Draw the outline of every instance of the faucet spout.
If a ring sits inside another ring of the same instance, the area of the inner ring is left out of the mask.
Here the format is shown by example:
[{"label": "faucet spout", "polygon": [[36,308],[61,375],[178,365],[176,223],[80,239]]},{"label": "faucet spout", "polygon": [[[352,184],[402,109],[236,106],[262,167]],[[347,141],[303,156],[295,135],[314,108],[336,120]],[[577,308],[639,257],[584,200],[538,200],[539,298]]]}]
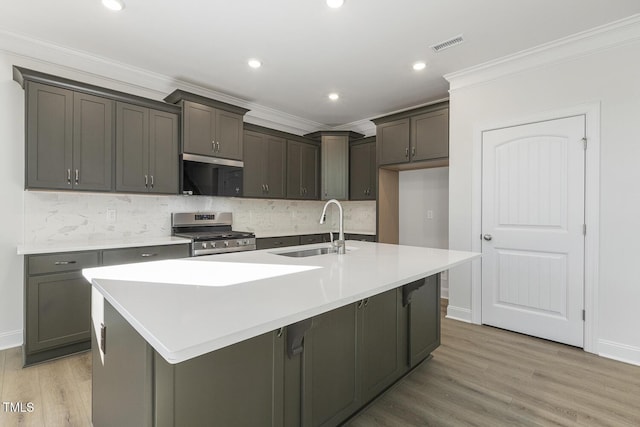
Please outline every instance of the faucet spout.
[{"label": "faucet spout", "polygon": [[324,224],[325,220],[326,213],[327,207],[331,204],[336,204],[339,210],[339,235],[337,240],[332,242],[336,248],[338,254],[342,254],[346,253],[345,239],[344,237],[343,214],[343,209],[339,201],[335,199],[329,199],[324,206],[320,220],[320,224]]}]

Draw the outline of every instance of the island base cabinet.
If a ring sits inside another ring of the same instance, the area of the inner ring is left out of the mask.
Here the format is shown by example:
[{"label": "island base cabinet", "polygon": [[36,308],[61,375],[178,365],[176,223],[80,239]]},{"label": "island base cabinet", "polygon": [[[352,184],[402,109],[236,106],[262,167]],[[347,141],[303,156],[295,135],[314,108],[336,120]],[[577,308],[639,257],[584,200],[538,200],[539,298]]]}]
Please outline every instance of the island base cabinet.
[{"label": "island base cabinet", "polygon": [[440,344],[440,284],[439,275],[434,275],[420,281],[411,293],[407,306],[408,316],[408,360],[410,367],[413,367],[429,356]]},{"label": "island base cabinet", "polygon": [[283,358],[284,346],[281,334],[274,332],[270,332],[175,365],[170,365],[159,355],[155,354],[156,422],[157,427],[218,425],[223,426],[283,426]]}]

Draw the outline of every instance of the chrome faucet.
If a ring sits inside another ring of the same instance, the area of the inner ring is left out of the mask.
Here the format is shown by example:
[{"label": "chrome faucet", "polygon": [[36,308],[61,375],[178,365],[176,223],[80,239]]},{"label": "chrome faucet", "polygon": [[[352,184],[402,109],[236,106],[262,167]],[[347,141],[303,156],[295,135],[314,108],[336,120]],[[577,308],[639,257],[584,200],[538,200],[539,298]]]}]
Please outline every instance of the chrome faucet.
[{"label": "chrome faucet", "polygon": [[335,199],[330,199],[325,203],[323,210],[320,220],[320,224],[324,224],[325,220],[326,212],[328,206],[333,203],[337,205],[339,210],[339,231],[338,240],[333,240],[333,235],[331,231],[329,232],[330,234],[332,247],[333,247],[335,252],[339,254],[346,254],[346,248],[344,235],[343,220],[343,209],[339,201]]}]

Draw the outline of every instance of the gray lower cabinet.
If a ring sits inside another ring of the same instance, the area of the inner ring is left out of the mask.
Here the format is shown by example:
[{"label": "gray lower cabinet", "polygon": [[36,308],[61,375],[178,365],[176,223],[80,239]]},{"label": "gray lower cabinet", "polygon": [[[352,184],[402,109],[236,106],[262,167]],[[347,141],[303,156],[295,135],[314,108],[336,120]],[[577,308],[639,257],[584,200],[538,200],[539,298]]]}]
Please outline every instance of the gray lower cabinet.
[{"label": "gray lower cabinet", "polygon": [[244,131],[244,146],[243,197],[283,198],[286,196],[286,140],[283,138],[251,131]]},{"label": "gray lower cabinet", "polygon": [[355,240],[360,241],[375,242],[376,240],[376,236],[374,235],[362,234],[346,233],[345,235],[345,239],[348,240]]},{"label": "gray lower cabinet", "polygon": [[439,275],[434,275],[404,287],[404,298],[408,312],[408,362],[412,368],[431,354],[440,344],[440,279]]},{"label": "gray lower cabinet", "polygon": [[288,140],[287,143],[287,198],[294,199],[306,199],[315,200],[319,199],[319,182],[320,148],[316,145],[295,141]]},{"label": "gray lower cabinet", "polygon": [[114,102],[108,99],[44,84],[28,81],[26,85],[26,188],[63,189],[102,191],[112,191]]},{"label": "gray lower cabinet", "polygon": [[80,269],[99,266],[99,251],[67,253],[27,256],[25,262],[25,311],[24,364],[27,365],[88,349],[90,345],[90,292],[91,288],[82,274]]},{"label": "gray lower cabinet", "polygon": [[369,138],[370,142],[355,144],[350,147],[350,193],[349,191],[350,200],[376,200],[376,150],[375,139]]},{"label": "gray lower cabinet", "polygon": [[143,192],[177,194],[179,183],[178,170],[179,172],[178,151],[179,139],[178,115],[122,102],[118,102],[116,108],[116,191],[131,192]]},{"label": "gray lower cabinet", "polygon": [[102,255],[102,265],[106,266],[139,262],[152,261],[167,259],[173,259],[189,257],[190,253],[188,244],[181,244],[179,245],[170,245],[142,247],[122,248],[103,250]]},{"label": "gray lower cabinet", "polygon": [[155,260],[189,257],[189,245],[185,244],[142,247],[36,255],[25,256],[25,321],[23,354],[24,364],[28,365],[89,349],[90,345],[91,286],[82,275],[81,269],[105,265],[112,265]]},{"label": "gray lower cabinet", "polygon": [[300,244],[300,240],[299,236],[281,236],[283,237],[259,238],[256,239],[256,249],[268,249],[284,247],[291,246],[296,246]]},{"label": "gray lower cabinet", "polygon": [[321,243],[325,242],[325,238],[329,238],[324,234],[310,234],[308,235],[300,235],[299,238],[299,244],[302,245],[310,244]]}]

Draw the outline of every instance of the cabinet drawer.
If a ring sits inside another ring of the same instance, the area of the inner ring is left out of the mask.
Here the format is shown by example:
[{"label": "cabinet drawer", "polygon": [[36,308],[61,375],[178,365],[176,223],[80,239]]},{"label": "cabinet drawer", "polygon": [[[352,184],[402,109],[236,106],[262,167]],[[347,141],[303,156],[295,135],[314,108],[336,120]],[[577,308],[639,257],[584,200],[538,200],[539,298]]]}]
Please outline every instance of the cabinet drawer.
[{"label": "cabinet drawer", "polygon": [[266,249],[284,247],[291,246],[295,246],[299,245],[299,236],[284,236],[282,237],[262,238],[256,239],[256,245],[257,249]]},{"label": "cabinet drawer", "polygon": [[183,258],[189,256],[189,248],[187,244],[173,245],[153,246],[103,250],[103,265],[105,266],[149,261],[153,261],[167,259]]},{"label": "cabinet drawer", "polygon": [[324,241],[324,235],[322,234],[313,234],[311,235],[301,235],[299,244],[302,245],[319,243],[323,243]]},{"label": "cabinet drawer", "polygon": [[77,252],[61,253],[42,255],[32,255],[27,257],[28,269],[28,274],[30,275],[80,270],[84,268],[93,267],[98,265],[98,251],[88,251],[86,252]]}]

